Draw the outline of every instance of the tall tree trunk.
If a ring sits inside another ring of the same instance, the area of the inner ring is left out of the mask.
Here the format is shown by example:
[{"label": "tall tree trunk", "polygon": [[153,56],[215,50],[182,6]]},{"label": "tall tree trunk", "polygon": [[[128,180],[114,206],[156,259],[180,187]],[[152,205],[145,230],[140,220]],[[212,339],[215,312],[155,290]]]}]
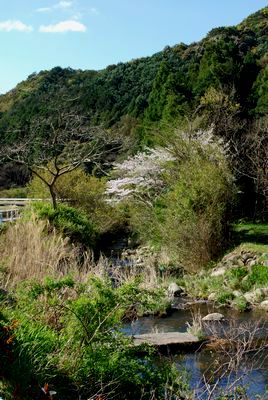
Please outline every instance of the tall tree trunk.
[{"label": "tall tree trunk", "polygon": [[55,211],[57,207],[57,197],[54,189],[54,185],[49,185],[50,195],[51,195],[52,203],[52,204]]}]

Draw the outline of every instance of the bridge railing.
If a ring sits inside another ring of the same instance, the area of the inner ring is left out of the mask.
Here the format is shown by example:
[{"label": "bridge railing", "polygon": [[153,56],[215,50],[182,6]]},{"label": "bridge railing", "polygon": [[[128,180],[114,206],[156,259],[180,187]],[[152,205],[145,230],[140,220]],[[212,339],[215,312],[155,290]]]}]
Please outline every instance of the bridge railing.
[{"label": "bridge railing", "polygon": [[6,222],[11,222],[16,220],[21,217],[20,216],[20,212],[23,207],[31,203],[31,202],[42,201],[46,201],[49,199],[29,198],[0,198],[0,224]]},{"label": "bridge railing", "polygon": [[14,208],[9,208],[1,209],[0,207],[0,224],[6,222],[11,222],[17,220],[19,217],[20,219],[20,209],[17,207],[12,207]]},{"label": "bridge railing", "polygon": [[32,198],[0,198],[0,206],[10,205],[14,205],[23,206],[32,202],[41,201],[49,201],[50,199]]}]

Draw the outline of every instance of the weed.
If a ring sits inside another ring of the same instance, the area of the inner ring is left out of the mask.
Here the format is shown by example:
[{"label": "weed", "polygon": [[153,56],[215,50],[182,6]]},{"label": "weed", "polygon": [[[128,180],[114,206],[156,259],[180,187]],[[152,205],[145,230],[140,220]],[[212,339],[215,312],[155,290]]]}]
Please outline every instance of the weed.
[{"label": "weed", "polygon": [[253,266],[251,271],[246,278],[246,279],[242,280],[241,285],[243,291],[249,291],[253,288],[263,287],[267,287],[268,285],[268,270],[267,266],[261,265],[257,265]]}]

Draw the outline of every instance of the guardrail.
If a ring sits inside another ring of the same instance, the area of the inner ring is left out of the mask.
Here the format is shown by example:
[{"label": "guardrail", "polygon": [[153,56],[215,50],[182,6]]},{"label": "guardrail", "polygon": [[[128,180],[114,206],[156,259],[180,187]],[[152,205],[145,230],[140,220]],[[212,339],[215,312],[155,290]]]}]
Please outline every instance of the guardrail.
[{"label": "guardrail", "polygon": [[0,224],[4,223],[5,222],[12,222],[20,218],[20,214],[21,208],[32,202],[39,201],[45,201],[48,199],[27,198],[0,198]]},{"label": "guardrail", "polygon": [[0,224],[6,222],[12,222],[20,218],[20,211],[19,207],[14,206],[13,208],[0,208]]},{"label": "guardrail", "polygon": [[11,205],[24,206],[29,203],[37,201],[48,201],[49,199],[31,198],[0,198],[0,206]]}]

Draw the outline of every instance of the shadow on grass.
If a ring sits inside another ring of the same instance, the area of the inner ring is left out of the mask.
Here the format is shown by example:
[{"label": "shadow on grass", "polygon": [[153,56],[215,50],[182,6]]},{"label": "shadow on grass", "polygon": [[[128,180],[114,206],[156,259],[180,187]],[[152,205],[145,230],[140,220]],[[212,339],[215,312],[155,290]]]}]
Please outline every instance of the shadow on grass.
[{"label": "shadow on grass", "polygon": [[247,242],[248,243],[254,243],[262,245],[268,245],[268,224],[267,224],[240,223],[242,224],[237,224],[233,225],[231,236],[232,243],[236,245]]}]

